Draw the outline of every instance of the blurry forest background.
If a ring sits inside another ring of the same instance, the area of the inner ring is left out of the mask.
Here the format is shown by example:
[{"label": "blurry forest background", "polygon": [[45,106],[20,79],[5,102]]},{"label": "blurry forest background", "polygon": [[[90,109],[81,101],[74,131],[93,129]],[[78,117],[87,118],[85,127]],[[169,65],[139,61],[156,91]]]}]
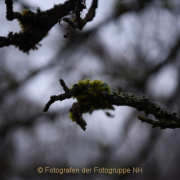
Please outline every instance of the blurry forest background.
[{"label": "blurry forest background", "polygon": [[[82,31],[72,29],[70,36],[66,39],[62,38],[67,29],[67,24],[62,22],[62,27],[58,23],[49,32],[48,36],[41,41],[42,46],[36,51],[30,51],[29,55],[20,51],[13,46],[1,48],[0,53],[0,180],[63,179],[119,179],[123,180],[136,179],[157,180],[161,179],[166,180],[172,179],[176,180],[180,178],[180,152],[180,129],[172,129],[161,130],[138,120],[137,115],[142,114],[135,109],[128,107],[115,107],[115,111],[107,111],[116,117],[109,117],[101,110],[83,116],[88,125],[85,133],[76,123],[72,123],[68,116],[68,112],[74,99],[54,103],[46,114],[42,110],[51,95],[64,93],[59,84],[59,78],[63,79],[69,87],[80,80],[86,78],[103,80],[109,84],[114,91],[120,88],[124,91],[149,97],[151,101],[157,103],[165,108],[177,112],[180,116],[180,98],[179,94],[180,86],[180,1],[174,0],[99,0],[98,6],[94,20],[88,23]],[[144,173],[123,175],[114,174],[110,175],[94,173],[88,174],[40,174],[36,171],[39,166],[57,168],[68,167],[81,168],[86,167],[123,168],[142,167]],[[64,3],[66,0],[54,0],[50,1],[40,0],[14,0],[14,10],[20,12],[27,8],[35,12],[38,6],[42,11],[52,8],[55,4]],[[4,1],[0,1],[0,36],[6,36],[10,31],[19,32],[20,28],[16,20],[10,21],[6,20],[6,7]],[[90,7],[92,0],[86,0],[87,9]],[[86,14],[87,10],[83,10],[82,17]]]}]

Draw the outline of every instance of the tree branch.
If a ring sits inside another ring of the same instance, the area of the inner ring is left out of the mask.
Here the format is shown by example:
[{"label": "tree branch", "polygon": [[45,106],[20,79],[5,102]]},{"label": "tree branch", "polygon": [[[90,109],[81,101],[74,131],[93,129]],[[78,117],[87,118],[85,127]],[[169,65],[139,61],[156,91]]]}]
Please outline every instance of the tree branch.
[{"label": "tree branch", "polygon": [[[146,97],[139,97],[133,94],[127,93],[118,93],[114,91],[108,92],[103,91],[96,95],[101,97],[103,93],[105,99],[104,103],[109,103],[109,107],[113,105],[122,106],[128,106],[136,108],[139,111],[144,111],[147,117],[150,114],[154,115],[155,118],[160,121],[156,121],[140,116],[137,117],[143,122],[146,122],[153,125],[153,127],[157,127],[158,126],[162,128],[162,129],[169,128],[180,128],[180,118],[178,118],[176,113],[165,109],[158,105],[149,101],[150,100]],[[70,89],[66,86],[65,82],[61,79],[60,78],[60,83],[63,88],[65,92],[64,94],[61,94],[57,96],[51,96],[50,99],[46,105],[45,104],[44,112],[47,112],[51,104],[52,104],[56,101],[60,101],[74,97],[78,99],[77,97],[83,96],[84,91],[86,87],[81,87],[77,84],[76,84]],[[73,116],[77,124],[79,124],[84,131],[85,129],[85,123],[81,115],[87,107],[85,108],[83,103],[79,102],[75,104],[74,104],[70,110],[71,113],[74,113]],[[93,96],[86,98],[85,101],[89,98],[89,102],[85,102],[86,104],[89,103],[89,107],[93,106]],[[91,88],[90,83],[89,85],[87,80],[87,89]],[[96,93],[95,90],[92,89],[93,92]],[[104,109],[104,106],[102,106],[102,109]],[[96,104],[100,102],[95,102]],[[94,80],[97,81],[99,80]]]},{"label": "tree branch", "polygon": [[67,38],[68,37],[70,33],[69,31],[69,27],[73,27],[71,28],[76,29],[82,30],[83,28],[86,24],[88,22],[92,21],[95,16],[95,13],[98,6],[98,0],[93,0],[93,1],[90,8],[89,8],[88,12],[83,20],[80,15],[81,15],[81,11],[86,8],[85,0],[84,0],[84,4],[83,5],[82,0],[77,0],[76,6],[75,9],[75,15],[76,17],[72,20],[69,18],[68,17],[64,17],[64,18],[59,20],[59,24],[61,21],[62,20],[69,24],[66,34],[65,33],[64,38]]},{"label": "tree branch", "polygon": [[[13,11],[13,1],[11,0],[5,0],[6,8],[7,9],[6,14],[6,18],[11,21],[15,19],[17,19],[20,23],[22,30],[18,33],[16,33],[10,32],[7,37],[0,37],[0,47],[9,46],[9,45],[13,45],[18,48],[24,52],[29,53],[30,50],[33,50],[38,49],[37,45],[41,45],[38,43],[46,36],[48,32],[56,23],[61,21],[61,19],[69,24],[69,26],[74,29],[78,29],[82,30],[86,23],[92,20],[95,16],[95,9],[97,8],[97,4],[98,0],[93,0],[93,2],[85,18],[81,20],[80,14],[82,10],[86,8],[86,6],[85,1],[79,0],[69,0],[67,1],[63,4],[55,5],[53,8],[46,11],[42,11],[38,8],[36,13],[26,9],[22,13],[16,12]],[[71,11],[74,12],[76,17],[73,21],[66,17]],[[63,37],[67,38],[69,34],[69,27],[65,36]]]},{"label": "tree branch", "polygon": [[67,1],[63,4],[55,5],[53,8],[46,11],[42,11],[38,8],[36,13],[33,12],[29,10],[25,10],[21,13],[17,12],[13,12],[13,1],[11,0],[5,0],[7,10],[7,14],[6,16],[8,20],[18,19],[22,27],[22,31],[18,33],[16,33],[10,32],[7,37],[0,37],[0,47],[9,46],[9,45],[13,45],[18,48],[24,52],[28,53],[32,48],[32,50],[37,49],[37,47],[38,43],[45,37],[50,29],[57,23],[59,19],[69,14],[70,12],[75,10],[76,4],[76,0],[71,0]]},{"label": "tree branch", "polygon": [[142,121],[143,122],[149,123],[150,124],[154,126],[152,126],[153,128],[157,127],[161,127],[161,129],[172,128],[170,129],[180,128],[180,121],[178,117],[177,119],[179,120],[176,122],[171,122],[161,121],[157,121],[147,118],[146,118],[142,116],[138,116],[138,119]]},{"label": "tree branch", "polygon": [[5,0],[6,8],[6,18],[10,21],[12,21],[14,18],[13,5],[13,1],[11,0]]}]

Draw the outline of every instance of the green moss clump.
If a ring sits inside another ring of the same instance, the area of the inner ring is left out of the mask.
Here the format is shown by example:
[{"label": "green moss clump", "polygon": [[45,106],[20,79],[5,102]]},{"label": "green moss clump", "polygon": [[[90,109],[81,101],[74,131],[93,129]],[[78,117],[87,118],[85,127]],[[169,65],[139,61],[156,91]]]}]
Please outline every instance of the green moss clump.
[{"label": "green moss clump", "polygon": [[72,112],[69,112],[69,118],[71,119],[71,123],[72,122],[76,121],[74,120],[74,116]]},{"label": "green moss clump", "polygon": [[72,119],[72,122],[76,122],[85,132],[86,129],[86,125],[87,125],[86,121],[82,118],[81,113],[79,106],[79,104],[77,103],[73,103],[73,104],[69,112],[69,118]]},{"label": "green moss clump", "polygon": [[[41,24],[40,21],[37,21],[37,18],[35,13],[27,9],[26,9],[24,10],[23,10],[21,14],[22,16],[18,19],[22,32],[25,32],[32,33],[36,32],[39,27],[40,29]],[[42,31],[44,30],[42,29],[41,29]]]},{"label": "green moss clump", "polygon": [[106,96],[111,94],[111,90],[109,86],[104,82],[100,80],[96,80],[84,79],[86,80],[81,80],[77,83],[78,87],[79,85],[80,91],[79,95],[73,97],[77,99],[79,105],[80,105],[82,112],[82,113],[91,112],[94,110],[103,109],[110,109],[111,107],[111,105],[107,99]]},{"label": "green moss clump", "polygon": [[23,32],[28,30],[29,26],[28,28],[28,24],[24,19],[24,17],[27,17],[30,12],[30,10],[26,9],[24,10],[23,10],[21,14],[22,14],[22,17],[19,19],[18,19],[20,27],[21,27],[21,29]]},{"label": "green moss clump", "polygon": [[22,15],[24,16],[28,14],[29,13],[29,9],[26,9],[22,11]]}]

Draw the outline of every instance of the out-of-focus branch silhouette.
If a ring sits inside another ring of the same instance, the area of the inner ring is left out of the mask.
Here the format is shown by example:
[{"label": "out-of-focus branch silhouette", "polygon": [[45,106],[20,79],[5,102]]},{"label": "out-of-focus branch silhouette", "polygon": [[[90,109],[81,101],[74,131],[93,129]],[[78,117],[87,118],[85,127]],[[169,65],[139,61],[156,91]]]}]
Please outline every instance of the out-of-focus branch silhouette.
[{"label": "out-of-focus branch silhouette", "polygon": [[[9,32],[8,36],[6,37],[0,37],[0,47],[12,45],[27,53],[32,49],[32,50],[37,49],[37,46],[41,40],[45,37],[50,29],[61,19],[65,21],[72,27],[76,30],[76,28],[81,29],[85,26],[85,24],[93,19],[95,15],[95,11],[97,7],[98,0],[94,0],[91,7],[88,12],[85,18],[83,19],[80,18],[80,14],[82,10],[86,8],[85,1],[79,0],[71,0],[67,1],[63,4],[55,5],[53,8],[46,11],[42,11],[38,8],[36,13],[33,12],[27,9],[22,12],[23,13],[15,12],[13,10],[13,1],[11,0],[5,0],[7,11],[6,18],[10,21],[17,19],[20,23],[22,30],[18,33]],[[63,17],[70,14],[70,12],[74,12],[76,15],[76,19],[74,20],[73,21],[66,17]]]}]

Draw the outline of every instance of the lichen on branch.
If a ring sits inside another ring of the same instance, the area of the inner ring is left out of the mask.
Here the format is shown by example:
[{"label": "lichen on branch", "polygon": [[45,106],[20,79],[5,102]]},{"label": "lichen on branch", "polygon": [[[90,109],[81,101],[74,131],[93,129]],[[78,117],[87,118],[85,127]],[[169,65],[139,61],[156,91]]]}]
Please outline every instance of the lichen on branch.
[{"label": "lichen on branch", "polygon": [[[80,92],[80,93],[73,95],[72,97],[77,99],[78,104],[80,104],[82,113],[90,112],[94,110],[103,109],[113,109],[112,105],[111,105],[106,97],[108,96],[106,95],[110,95],[111,91],[110,87],[104,82],[100,80],[95,80],[93,81],[89,79],[84,79],[86,80],[81,80],[75,85],[79,87],[78,88]],[[73,89],[74,86],[71,86],[73,87],[69,89]]]},{"label": "lichen on branch", "polygon": [[11,31],[7,36],[8,37],[0,37],[0,47],[2,47],[12,45],[19,48],[22,51],[27,53],[31,50],[33,50],[37,49],[40,41],[47,35],[49,30],[56,24],[60,21],[58,20],[61,19],[67,20],[66,16],[68,16],[71,12],[75,13],[76,17],[76,19],[74,22],[70,20],[66,22],[74,28],[74,29],[79,28],[77,29],[82,29],[85,24],[82,20],[81,22],[80,14],[82,10],[86,8],[85,1],[81,0],[69,0],[67,1],[63,4],[56,5],[52,8],[45,11],[41,11],[38,7],[36,12],[32,12],[31,10],[25,9],[22,13],[20,12],[14,12],[13,9],[13,0],[5,0],[6,8],[6,16],[7,20],[11,21],[15,19],[19,21],[21,27],[21,31],[19,33],[15,32],[15,33]]},{"label": "lichen on branch", "polygon": [[60,101],[71,98],[76,98],[77,102],[73,104],[69,112],[69,116],[73,122],[76,122],[84,131],[86,128],[87,122],[83,119],[82,114],[84,113],[91,112],[95,110],[104,109],[114,109],[112,105],[121,106],[128,106],[136,108],[139,111],[144,111],[146,115],[152,114],[158,120],[154,120],[141,116],[137,116],[142,122],[146,122],[153,125],[153,127],[159,126],[164,129],[167,128],[180,128],[180,118],[177,117],[175,112],[170,111],[165,109],[158,105],[149,101],[148,97],[139,97],[133,94],[121,92],[119,93],[111,90],[110,86],[106,83],[100,80],[93,80],[93,81],[89,79],[81,80],[70,88],[67,87],[64,81],[60,78],[60,83],[66,93],[56,96],[52,96],[44,108],[44,112],[47,112],[50,106],[56,101]]}]

